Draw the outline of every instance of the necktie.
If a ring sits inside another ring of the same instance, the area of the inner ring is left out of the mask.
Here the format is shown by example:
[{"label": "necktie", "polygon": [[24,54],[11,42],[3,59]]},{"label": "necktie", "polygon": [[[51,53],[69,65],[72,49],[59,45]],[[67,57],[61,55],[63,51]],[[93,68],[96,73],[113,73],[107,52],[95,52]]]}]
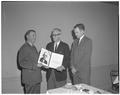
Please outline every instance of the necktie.
[{"label": "necktie", "polygon": [[55,46],[55,52],[57,49],[57,43]]}]

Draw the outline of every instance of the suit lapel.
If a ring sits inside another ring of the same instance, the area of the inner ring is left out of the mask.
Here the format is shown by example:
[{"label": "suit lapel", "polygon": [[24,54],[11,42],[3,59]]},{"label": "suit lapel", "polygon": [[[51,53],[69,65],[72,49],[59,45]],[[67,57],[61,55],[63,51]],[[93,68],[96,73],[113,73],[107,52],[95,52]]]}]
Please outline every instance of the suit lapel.
[{"label": "suit lapel", "polygon": [[84,36],[81,41],[79,45],[80,49],[81,48],[83,47],[85,42],[86,36]]},{"label": "suit lapel", "polygon": [[52,42],[50,49],[53,53],[54,51],[54,43]]}]

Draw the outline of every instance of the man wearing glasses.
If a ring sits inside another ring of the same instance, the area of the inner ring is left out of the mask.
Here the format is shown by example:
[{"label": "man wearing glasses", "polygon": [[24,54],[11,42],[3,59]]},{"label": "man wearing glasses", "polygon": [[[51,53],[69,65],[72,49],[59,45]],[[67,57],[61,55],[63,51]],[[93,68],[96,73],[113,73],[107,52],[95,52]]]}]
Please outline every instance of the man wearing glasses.
[{"label": "man wearing glasses", "polygon": [[46,47],[47,50],[57,53],[64,55],[62,66],[58,67],[57,69],[47,68],[46,72],[47,84],[47,90],[57,88],[65,85],[66,84],[67,74],[67,68],[69,64],[69,53],[70,55],[69,46],[67,44],[62,41],[61,40],[61,29],[57,28],[55,28],[51,33],[51,38],[52,42],[48,43]]}]

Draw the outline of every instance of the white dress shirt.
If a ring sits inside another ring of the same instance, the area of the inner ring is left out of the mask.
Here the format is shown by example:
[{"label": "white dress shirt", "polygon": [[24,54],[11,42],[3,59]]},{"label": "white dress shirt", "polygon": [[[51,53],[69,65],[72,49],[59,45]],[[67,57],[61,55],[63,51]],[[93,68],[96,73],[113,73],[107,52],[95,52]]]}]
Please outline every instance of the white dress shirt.
[{"label": "white dress shirt", "polygon": [[85,35],[82,35],[79,40],[79,45],[81,41],[84,36]]},{"label": "white dress shirt", "polygon": [[56,45],[57,45],[57,49],[60,43],[60,41],[57,42],[55,42],[54,45],[54,52],[55,50]]}]

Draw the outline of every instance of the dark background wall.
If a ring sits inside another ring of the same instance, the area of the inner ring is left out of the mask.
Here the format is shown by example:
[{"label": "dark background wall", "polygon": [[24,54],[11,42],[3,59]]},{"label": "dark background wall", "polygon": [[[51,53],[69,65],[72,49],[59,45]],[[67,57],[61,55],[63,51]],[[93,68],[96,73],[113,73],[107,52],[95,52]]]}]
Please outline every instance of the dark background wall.
[{"label": "dark background wall", "polygon": [[[71,44],[73,41],[71,33],[72,30],[74,25],[78,23],[84,23],[87,31],[87,36],[89,36],[93,41],[93,50],[91,62],[92,70],[92,75],[91,79],[92,85],[97,87],[99,88],[106,89],[111,86],[110,83],[110,77],[109,72],[113,69],[117,69],[118,63],[118,15],[119,15],[118,11],[118,7],[111,4],[95,2],[2,2],[2,89],[3,93],[22,93],[22,88],[20,84],[20,72],[17,68],[16,57],[18,50],[20,47],[24,42],[24,36],[25,32],[29,29],[35,29],[37,32],[37,39],[35,44],[39,52],[39,50],[43,47],[44,49],[46,45],[50,40],[50,34],[52,30],[52,29],[57,27],[62,29],[63,34],[62,37],[63,41],[67,42],[71,48]],[[45,76],[45,72],[42,72],[43,76],[42,89],[43,92],[45,92],[46,85]]]}]

